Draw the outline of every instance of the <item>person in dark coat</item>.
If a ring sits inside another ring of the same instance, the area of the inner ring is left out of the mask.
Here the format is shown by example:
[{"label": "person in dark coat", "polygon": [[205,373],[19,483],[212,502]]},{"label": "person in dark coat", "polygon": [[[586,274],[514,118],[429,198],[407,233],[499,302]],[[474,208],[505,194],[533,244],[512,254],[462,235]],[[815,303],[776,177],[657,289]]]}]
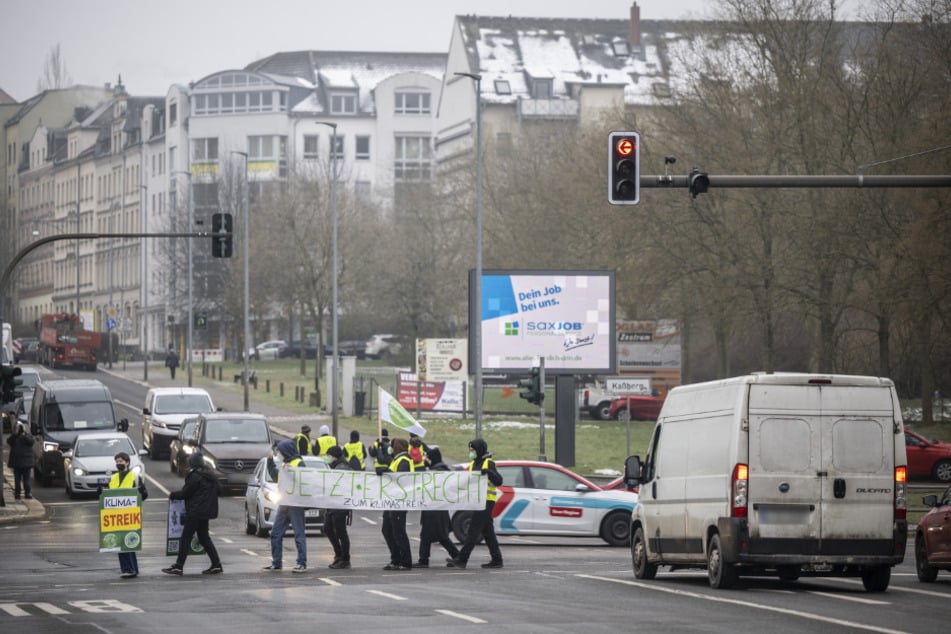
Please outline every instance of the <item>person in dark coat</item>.
[{"label": "person in dark coat", "polygon": [[[412,553],[408,536],[406,530],[407,511],[396,511],[388,510],[383,512],[382,523],[382,532],[390,553],[390,562],[382,568],[388,571],[404,571],[412,569]],[[388,467],[389,471],[394,473],[415,471],[413,462],[408,454],[409,444],[407,440],[402,438],[396,438],[391,443],[392,460]]]},{"label": "person in dark coat", "polygon": [[491,557],[489,562],[482,564],[482,568],[503,568],[503,560],[497,537],[494,528],[493,511],[497,497],[497,487],[503,483],[503,477],[498,471],[495,463],[484,439],[478,438],[470,441],[468,456],[471,462],[468,467],[468,471],[484,473],[488,478],[488,485],[485,509],[474,512],[462,547],[458,556],[447,560],[447,567],[465,569],[471,553],[477,543],[484,539]]},{"label": "person in dark coat", "polygon": [[219,555],[209,533],[209,521],[218,517],[218,499],[220,486],[213,473],[204,466],[203,453],[196,451],[188,459],[190,470],[186,476],[183,489],[169,493],[169,500],[185,500],[185,508],[182,534],[180,539],[177,560],[172,566],[162,569],[164,573],[182,576],[192,537],[197,533],[198,539],[210,559],[212,565],[201,574],[220,574],[223,570]]},{"label": "person in dark coat", "polygon": [[[334,560],[328,567],[332,569],[351,569],[350,556],[350,542],[347,527],[351,520],[352,515],[351,511],[342,509],[327,509],[324,531],[330,542],[334,551]],[[331,446],[327,451],[328,455],[332,457],[331,469],[351,470],[342,450],[339,446]]]},{"label": "person in dark coat", "polygon": [[[419,551],[419,558],[414,567],[419,568],[428,568],[432,543],[439,543],[454,560],[459,554],[459,550],[453,542],[449,535],[450,529],[450,516],[448,510],[429,510],[420,512],[421,525]],[[439,447],[434,445],[428,448],[425,459],[425,468],[432,471],[449,471],[449,467],[443,461]]]},{"label": "person in dark coat", "polygon": [[179,357],[172,346],[169,347],[165,361],[165,366],[169,368],[170,372],[170,378],[174,380],[175,379],[176,369],[180,363]]},{"label": "person in dark coat", "polygon": [[15,433],[8,436],[7,442],[10,447],[8,466],[13,470],[14,478],[14,495],[17,500],[21,498],[21,486],[26,499],[32,499],[30,476],[35,463],[33,450],[34,440],[33,436],[27,433],[25,425],[21,422],[17,424]]}]

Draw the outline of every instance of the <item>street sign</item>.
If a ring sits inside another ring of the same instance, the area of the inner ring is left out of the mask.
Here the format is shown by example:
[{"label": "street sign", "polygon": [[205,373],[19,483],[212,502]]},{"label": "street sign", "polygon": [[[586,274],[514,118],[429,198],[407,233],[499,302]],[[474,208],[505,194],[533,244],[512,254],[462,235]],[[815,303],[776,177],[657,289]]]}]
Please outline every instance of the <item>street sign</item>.
[{"label": "street sign", "polygon": [[115,329],[117,324],[115,319],[111,317],[109,317],[106,321],[106,326],[108,331],[111,331]]}]

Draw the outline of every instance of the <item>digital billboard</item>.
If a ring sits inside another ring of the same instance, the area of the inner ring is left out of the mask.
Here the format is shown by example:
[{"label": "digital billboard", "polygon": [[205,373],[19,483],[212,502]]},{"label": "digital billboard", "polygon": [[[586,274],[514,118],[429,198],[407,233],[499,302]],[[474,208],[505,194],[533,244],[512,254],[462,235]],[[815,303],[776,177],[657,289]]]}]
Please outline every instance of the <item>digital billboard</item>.
[{"label": "digital billboard", "polygon": [[[480,311],[475,310],[475,271],[469,271],[469,333],[478,328],[481,335],[481,360],[483,369],[490,372],[522,373],[533,366],[542,355],[545,359],[546,374],[615,373],[615,275],[613,271],[556,271],[484,270],[482,276]],[[469,337],[469,360],[476,358],[475,337]]]}]

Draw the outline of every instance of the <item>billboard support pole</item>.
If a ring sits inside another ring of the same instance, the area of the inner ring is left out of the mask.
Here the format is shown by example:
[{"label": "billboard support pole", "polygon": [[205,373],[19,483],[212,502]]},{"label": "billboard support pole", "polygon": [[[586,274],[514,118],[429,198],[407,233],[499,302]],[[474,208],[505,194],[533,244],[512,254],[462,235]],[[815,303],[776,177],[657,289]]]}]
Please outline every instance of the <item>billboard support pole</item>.
[{"label": "billboard support pole", "polygon": [[545,359],[542,355],[539,359],[539,384],[542,397],[539,403],[540,437],[539,461],[547,462],[546,452],[545,429],[545,406],[544,402],[545,380]]}]

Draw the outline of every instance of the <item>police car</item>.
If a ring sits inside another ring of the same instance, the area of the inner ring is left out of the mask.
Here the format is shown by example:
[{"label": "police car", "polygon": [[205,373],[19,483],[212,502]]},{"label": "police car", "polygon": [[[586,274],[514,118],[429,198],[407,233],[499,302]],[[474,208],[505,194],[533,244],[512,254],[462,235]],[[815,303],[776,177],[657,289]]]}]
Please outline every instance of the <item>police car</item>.
[{"label": "police car", "polygon": [[[560,465],[545,461],[496,461],[499,473],[503,476],[503,485],[498,488],[498,496],[493,512],[496,533],[500,535],[530,535],[600,537],[613,546],[627,546],[630,542],[631,515],[638,498],[635,492],[624,490],[605,490]],[[471,511],[457,511],[452,518],[452,529],[457,540],[464,541],[471,517]]]}]

